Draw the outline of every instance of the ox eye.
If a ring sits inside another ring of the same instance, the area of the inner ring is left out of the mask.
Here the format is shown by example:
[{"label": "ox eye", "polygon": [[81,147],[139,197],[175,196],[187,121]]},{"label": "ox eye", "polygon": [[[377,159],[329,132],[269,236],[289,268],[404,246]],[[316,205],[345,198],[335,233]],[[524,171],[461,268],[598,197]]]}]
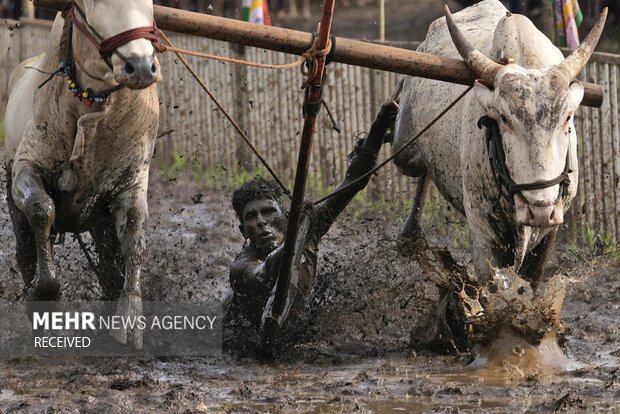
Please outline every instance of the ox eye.
[{"label": "ox eye", "polygon": [[500,120],[505,123],[508,121],[506,117],[507,116],[501,115],[500,116]]}]

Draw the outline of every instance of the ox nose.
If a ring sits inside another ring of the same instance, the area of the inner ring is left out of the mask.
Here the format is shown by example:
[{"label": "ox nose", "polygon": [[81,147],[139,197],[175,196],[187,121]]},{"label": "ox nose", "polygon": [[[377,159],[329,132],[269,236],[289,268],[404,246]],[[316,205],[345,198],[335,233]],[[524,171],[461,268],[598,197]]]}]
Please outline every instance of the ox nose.
[{"label": "ox nose", "polygon": [[542,201],[537,201],[525,203],[521,201],[521,203],[515,203],[517,208],[517,220],[518,224],[534,227],[549,227],[558,225],[563,223],[563,211],[562,202]]},{"label": "ox nose", "polygon": [[135,55],[130,56],[125,62],[124,73],[126,80],[126,86],[133,88],[143,88],[151,85],[158,79],[159,73],[159,66],[154,54],[152,56],[146,57],[142,57]]},{"label": "ox nose", "polygon": [[561,224],[563,221],[563,214],[557,212],[557,204],[543,205],[536,205],[528,204],[528,216],[527,225],[534,227],[547,227]]}]

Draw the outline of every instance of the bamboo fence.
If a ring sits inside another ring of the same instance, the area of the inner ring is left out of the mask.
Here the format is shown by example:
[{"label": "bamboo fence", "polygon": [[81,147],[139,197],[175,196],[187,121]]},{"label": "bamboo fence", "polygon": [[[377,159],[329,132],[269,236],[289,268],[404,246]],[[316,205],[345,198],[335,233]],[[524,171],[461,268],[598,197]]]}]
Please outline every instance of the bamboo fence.
[{"label": "bamboo fence", "polygon": [[[302,78],[297,70],[263,70],[189,57],[190,61],[212,91],[238,122],[283,181],[292,182],[303,120],[301,110],[303,95],[300,86]],[[601,109],[581,107],[575,117],[579,146],[579,193],[568,214],[566,226],[569,236],[576,237],[585,225],[620,242],[620,135],[617,81],[620,74],[620,56],[596,52],[579,79],[604,86],[605,98]],[[159,55],[164,80],[159,85],[161,139],[157,142],[155,160],[159,165],[168,165],[182,158],[193,168],[216,175],[221,174],[238,175],[258,167],[257,161],[222,114],[172,53]],[[323,96],[341,128],[341,134],[335,132],[324,110],[318,121],[310,168],[312,182],[323,188],[333,187],[341,181],[347,164],[347,156],[353,149],[356,136],[367,131],[381,105],[401,75],[332,62],[329,67]],[[8,96],[7,85],[11,70],[22,60],[44,51],[49,25],[35,22],[22,22],[0,21],[0,113],[4,112]],[[171,40],[178,47],[265,63],[289,63],[297,58],[291,55],[180,34],[171,34]],[[398,173],[393,165],[389,165],[372,180],[368,190],[369,199],[403,203],[413,196],[415,181]],[[381,157],[389,156],[390,149],[387,145]]]}]

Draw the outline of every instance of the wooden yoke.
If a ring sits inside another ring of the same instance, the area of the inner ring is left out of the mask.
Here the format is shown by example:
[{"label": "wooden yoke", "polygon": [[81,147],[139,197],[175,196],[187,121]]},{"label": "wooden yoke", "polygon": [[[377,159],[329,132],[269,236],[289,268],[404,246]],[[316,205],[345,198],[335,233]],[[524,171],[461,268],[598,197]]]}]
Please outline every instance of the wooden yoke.
[{"label": "wooden yoke", "polygon": [[[160,6],[154,6],[154,15],[158,28],[166,30],[209,38],[292,54],[301,55],[307,51],[313,43],[310,33],[270,26],[264,26],[227,18],[219,17]],[[467,85],[473,85],[474,77],[462,60],[442,57],[420,52],[344,38],[337,38],[335,42],[337,46],[332,61],[380,70]],[[585,95],[581,105],[596,107],[601,107],[603,100],[603,88],[599,85],[583,82]],[[34,0],[34,6],[58,10],[62,10],[69,0]]]}]

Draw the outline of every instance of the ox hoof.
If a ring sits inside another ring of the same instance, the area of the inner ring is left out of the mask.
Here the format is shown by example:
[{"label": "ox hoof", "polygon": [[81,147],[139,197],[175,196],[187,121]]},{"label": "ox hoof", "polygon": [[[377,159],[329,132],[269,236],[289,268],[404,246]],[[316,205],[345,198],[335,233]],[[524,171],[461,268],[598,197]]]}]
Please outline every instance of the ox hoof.
[{"label": "ox hoof", "polygon": [[35,285],[28,288],[26,294],[26,299],[29,301],[54,301],[59,300],[61,295],[60,288],[60,282],[55,279],[45,279],[43,280],[39,280]]},{"label": "ox hoof", "polygon": [[428,244],[424,232],[417,219],[414,220],[410,217],[403,227],[397,238],[397,251],[404,256],[414,256],[422,252],[428,248]]},{"label": "ox hoof", "polygon": [[462,312],[456,309],[457,305],[454,291],[449,291],[444,293],[436,310],[433,314],[429,314],[427,322],[420,325],[410,333],[410,346],[418,350],[428,350],[436,353],[445,355],[463,353],[469,351],[469,340],[460,315]]},{"label": "ox hoof", "polygon": [[425,251],[428,247],[426,240],[423,233],[421,233],[416,237],[404,236],[400,236],[397,240],[397,250],[400,255],[407,257],[419,255],[421,252]]},{"label": "ox hoof", "polygon": [[117,329],[110,329],[110,335],[119,342],[123,344],[132,343],[137,351],[143,348],[143,331],[140,327],[139,321],[143,313],[141,296],[133,294],[122,293],[117,305],[116,314],[122,320],[126,323],[121,323],[121,327]]},{"label": "ox hoof", "polygon": [[63,311],[61,303],[57,301],[44,301],[30,300],[25,302],[25,311],[28,318],[31,323],[33,323],[35,313],[43,314],[44,313],[61,312]]}]

